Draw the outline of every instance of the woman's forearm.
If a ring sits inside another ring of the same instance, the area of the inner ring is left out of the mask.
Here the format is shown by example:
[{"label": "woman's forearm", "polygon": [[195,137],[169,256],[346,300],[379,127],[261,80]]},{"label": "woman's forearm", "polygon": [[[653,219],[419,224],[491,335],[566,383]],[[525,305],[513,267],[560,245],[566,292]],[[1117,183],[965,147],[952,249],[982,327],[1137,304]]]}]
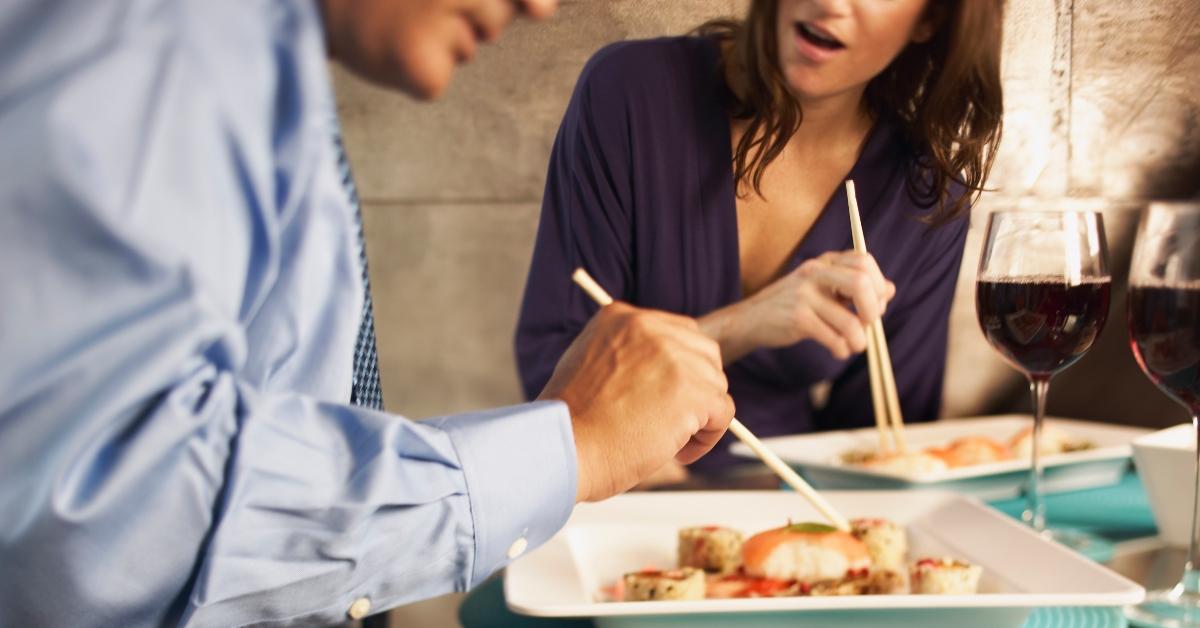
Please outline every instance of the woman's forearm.
[{"label": "woman's forearm", "polygon": [[751,337],[753,326],[748,320],[749,307],[744,300],[713,311],[699,318],[698,323],[702,331],[720,345],[723,363],[727,365],[737,361],[757,348]]}]

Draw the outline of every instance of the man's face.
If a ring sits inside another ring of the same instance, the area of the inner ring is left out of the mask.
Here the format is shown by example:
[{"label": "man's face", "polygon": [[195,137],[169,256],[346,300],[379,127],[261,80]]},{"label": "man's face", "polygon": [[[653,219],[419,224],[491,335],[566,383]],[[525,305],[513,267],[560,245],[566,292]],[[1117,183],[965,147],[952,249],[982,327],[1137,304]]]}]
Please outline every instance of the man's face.
[{"label": "man's face", "polygon": [[558,0],[318,0],[323,16],[331,56],[350,69],[372,81],[404,91],[418,98],[435,98],[444,93],[456,65],[473,59],[479,42],[495,40],[516,14],[523,12],[538,18],[550,16],[555,9]]}]

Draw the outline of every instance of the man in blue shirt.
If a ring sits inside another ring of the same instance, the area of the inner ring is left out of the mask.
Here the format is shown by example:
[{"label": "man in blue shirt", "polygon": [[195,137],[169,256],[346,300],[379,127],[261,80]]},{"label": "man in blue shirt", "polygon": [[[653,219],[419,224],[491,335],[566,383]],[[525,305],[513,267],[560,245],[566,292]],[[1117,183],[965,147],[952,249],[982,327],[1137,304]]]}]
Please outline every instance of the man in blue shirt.
[{"label": "man in blue shirt", "polygon": [[352,354],[363,304],[354,214],[336,168],[326,53],[369,78],[427,98],[442,92],[456,63],[472,56],[477,38],[494,38],[519,9],[543,16],[554,9],[550,0],[237,0],[16,0],[0,5],[0,519],[0,626],[303,625],[333,623],[475,584],[561,528],[576,501],[602,499],[627,489],[673,457],[693,461],[717,441],[733,414],[716,346],[688,319],[616,304],[601,311],[566,354],[537,403],[416,422],[349,404]]}]

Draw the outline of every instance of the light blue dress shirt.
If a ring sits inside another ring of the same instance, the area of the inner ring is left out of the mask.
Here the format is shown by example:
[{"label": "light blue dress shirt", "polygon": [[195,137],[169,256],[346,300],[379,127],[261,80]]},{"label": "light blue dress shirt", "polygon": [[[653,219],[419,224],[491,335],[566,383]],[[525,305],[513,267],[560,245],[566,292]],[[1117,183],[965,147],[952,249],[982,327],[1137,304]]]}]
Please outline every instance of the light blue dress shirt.
[{"label": "light blue dress shirt", "polygon": [[573,507],[576,483],[575,454],[568,413],[561,403],[542,403],[416,422],[348,405],[352,357],[362,300],[352,212],[337,175],[330,120],[332,103],[319,13],[311,0],[8,1],[0,4],[0,626],[309,625],[342,621],[354,601],[366,598],[374,610],[478,584],[525,544],[534,548],[561,527]]}]

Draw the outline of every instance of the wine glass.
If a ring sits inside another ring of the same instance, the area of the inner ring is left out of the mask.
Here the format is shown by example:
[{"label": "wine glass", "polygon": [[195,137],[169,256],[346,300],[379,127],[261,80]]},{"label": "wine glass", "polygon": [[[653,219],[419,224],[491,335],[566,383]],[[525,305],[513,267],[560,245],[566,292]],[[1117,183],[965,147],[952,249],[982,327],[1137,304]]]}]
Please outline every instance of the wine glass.
[{"label": "wine glass", "polygon": [[1090,348],[1107,321],[1111,287],[1102,217],[1095,211],[1016,211],[996,211],[989,216],[978,274],[976,300],[978,319],[988,342],[1029,379],[1033,403],[1032,458],[1026,490],[1027,506],[1021,518],[1037,532],[1078,550],[1087,545],[1087,536],[1062,530],[1048,531],[1045,525],[1045,508],[1040,486],[1043,471],[1041,457],[1042,427],[1046,395],[1051,377],[1079,360]]},{"label": "wine glass", "polygon": [[[1141,216],[1131,265],[1128,316],[1132,349],[1138,364],[1155,385],[1190,412],[1200,442],[1200,325],[1200,203],[1156,203],[1148,207]],[[1145,604],[1129,610],[1129,616],[1139,622],[1162,626],[1200,626],[1200,528],[1197,521],[1198,503],[1194,496],[1191,535],[1186,566],[1180,582],[1172,589],[1149,592]],[[1198,458],[1193,488],[1200,493],[1200,462]]]}]

